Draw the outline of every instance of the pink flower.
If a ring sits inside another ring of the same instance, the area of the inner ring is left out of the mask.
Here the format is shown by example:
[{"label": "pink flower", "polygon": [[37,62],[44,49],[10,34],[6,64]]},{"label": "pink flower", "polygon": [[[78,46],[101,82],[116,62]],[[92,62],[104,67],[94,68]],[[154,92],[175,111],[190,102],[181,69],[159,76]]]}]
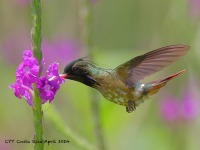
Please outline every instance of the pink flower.
[{"label": "pink flower", "polygon": [[58,63],[53,63],[48,67],[47,74],[48,78],[47,78],[44,76],[40,77],[36,84],[37,89],[39,89],[40,93],[40,97],[43,101],[41,102],[44,103],[49,100],[50,103],[54,98],[54,96],[59,88],[60,88],[60,83],[61,85],[64,81],[64,79],[60,78],[58,72]]},{"label": "pink flower", "polygon": [[172,98],[168,98],[164,100],[160,103],[160,108],[161,114],[164,120],[168,122],[172,122],[177,120],[179,116],[179,113],[177,109],[178,107],[178,105],[175,99],[171,97]]},{"label": "pink flower", "polygon": [[189,94],[189,92],[185,92],[184,97],[183,95],[182,101],[180,105],[180,117],[181,115],[183,119],[184,118],[188,120],[193,119],[197,116],[198,110],[198,104],[197,102],[192,95],[191,91]]},{"label": "pink flower", "polygon": [[184,93],[183,97],[179,100],[175,99],[174,97],[170,97],[165,99],[160,102],[160,110],[162,118],[167,122],[176,122],[182,120],[188,121],[189,120],[195,119],[197,115],[198,111],[198,107],[200,107],[200,106],[193,96],[192,95],[191,91],[187,90]]},{"label": "pink flower", "polygon": [[39,70],[39,66],[37,61],[33,56],[31,51],[26,49],[23,53],[22,62],[18,67],[16,70],[16,80],[13,84],[9,85],[9,88],[13,90],[14,94],[17,98],[21,99],[21,97],[24,97],[27,103],[31,106],[33,105],[32,99],[33,93],[33,89],[32,84],[36,82],[36,88],[39,89],[40,93],[40,97],[42,100],[43,105],[47,101],[51,102],[54,98],[54,94],[55,95],[60,86],[60,84],[64,82],[64,79],[59,78],[58,69],[58,63],[54,63],[50,64],[48,68],[47,73],[48,78],[44,76],[43,76],[39,78],[38,76]]}]

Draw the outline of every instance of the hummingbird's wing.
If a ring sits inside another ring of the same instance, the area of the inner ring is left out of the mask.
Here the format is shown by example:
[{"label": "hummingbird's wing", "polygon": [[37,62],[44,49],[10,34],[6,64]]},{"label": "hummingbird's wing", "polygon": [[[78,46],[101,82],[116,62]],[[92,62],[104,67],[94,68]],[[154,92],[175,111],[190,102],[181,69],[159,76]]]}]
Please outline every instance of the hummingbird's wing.
[{"label": "hummingbird's wing", "polygon": [[125,83],[131,87],[133,87],[135,83],[147,76],[148,76],[160,70],[169,65],[173,62],[175,61],[181,56],[186,54],[190,47],[185,45],[170,45],[172,46],[168,46],[164,47],[154,50],[142,55],[136,57],[118,66],[115,70],[120,79],[125,82]]}]

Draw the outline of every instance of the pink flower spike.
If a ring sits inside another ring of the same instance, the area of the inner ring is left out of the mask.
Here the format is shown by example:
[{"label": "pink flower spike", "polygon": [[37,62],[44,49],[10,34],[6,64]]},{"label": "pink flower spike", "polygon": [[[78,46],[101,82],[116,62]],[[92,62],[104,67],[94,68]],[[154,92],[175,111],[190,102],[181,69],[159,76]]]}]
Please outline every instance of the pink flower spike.
[{"label": "pink flower spike", "polygon": [[188,89],[184,94],[184,95],[181,102],[180,109],[180,114],[184,119],[189,120],[193,119],[197,116],[198,110],[198,104],[196,100],[195,102],[195,100],[190,90],[189,92]]},{"label": "pink flower spike", "polygon": [[[59,76],[58,71],[58,63],[53,63],[49,65],[47,72],[47,77],[43,76],[42,77],[38,77],[39,70],[39,66],[38,62],[33,56],[32,52],[30,50],[26,50],[23,52],[22,63],[17,67],[16,72],[16,80],[14,84],[10,85],[9,84],[9,88],[13,90],[14,94],[17,98],[21,99],[21,97],[24,97],[27,103],[31,106],[33,106],[32,97],[33,93],[33,89],[32,84],[36,82],[36,87],[39,91],[40,97],[42,100],[43,105],[47,101],[51,102],[53,100],[56,93],[60,87],[60,86],[64,81],[64,79]],[[44,63],[44,58],[42,58],[42,66]]]},{"label": "pink flower spike", "polygon": [[178,107],[176,100],[173,98],[169,98],[165,100],[160,103],[160,108],[161,114],[163,118],[166,122],[171,122],[176,121],[179,116]]}]

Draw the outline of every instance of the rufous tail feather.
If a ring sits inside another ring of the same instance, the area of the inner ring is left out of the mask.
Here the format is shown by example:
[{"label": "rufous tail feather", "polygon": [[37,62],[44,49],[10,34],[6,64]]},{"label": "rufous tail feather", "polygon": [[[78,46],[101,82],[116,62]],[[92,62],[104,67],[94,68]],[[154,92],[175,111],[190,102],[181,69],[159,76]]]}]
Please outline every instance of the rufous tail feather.
[{"label": "rufous tail feather", "polygon": [[156,93],[160,90],[160,88],[164,87],[167,83],[169,81],[182,73],[186,71],[186,69],[182,70],[176,73],[166,77],[160,80],[157,80],[146,84],[147,86],[146,92],[145,90],[147,96],[150,96]]}]

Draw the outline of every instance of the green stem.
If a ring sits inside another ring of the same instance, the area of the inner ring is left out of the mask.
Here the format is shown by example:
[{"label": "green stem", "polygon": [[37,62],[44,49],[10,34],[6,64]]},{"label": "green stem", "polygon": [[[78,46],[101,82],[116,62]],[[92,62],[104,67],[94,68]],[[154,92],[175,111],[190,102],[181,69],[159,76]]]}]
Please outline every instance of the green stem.
[{"label": "green stem", "polygon": [[[85,45],[89,55],[90,59],[93,59],[93,52],[92,54],[93,46],[92,27],[92,13],[93,15],[92,9],[92,5],[91,0],[85,0],[83,1],[81,0],[81,7],[80,5],[81,12],[80,16],[81,15],[83,22],[82,26],[83,32],[83,37]],[[94,123],[94,127],[95,137],[96,135],[97,146],[99,150],[104,150],[106,149],[105,146],[104,138],[102,132],[102,130],[100,122],[100,118],[99,103],[99,97],[97,93],[93,90],[91,90],[90,93],[91,97],[90,98],[91,111],[93,123]]]},{"label": "green stem", "polygon": [[[35,135],[34,140],[39,141],[43,141],[43,129],[42,120],[43,116],[42,111],[42,102],[39,96],[39,92],[34,86],[34,92],[33,101],[34,107],[32,108],[33,112],[33,119],[35,130]],[[44,146],[43,142],[39,143],[35,143],[35,145],[34,149],[37,150],[44,150]]]},{"label": "green stem", "polygon": [[99,96],[97,92],[95,91],[90,90],[92,91],[90,91],[91,95],[90,98],[91,112],[94,125],[94,130],[96,138],[98,150],[103,150],[107,149],[105,147],[104,137],[103,136],[102,129],[100,121],[100,116],[99,101]]},{"label": "green stem", "polygon": [[[42,63],[41,65],[42,57],[41,44],[42,40],[41,31],[42,24],[41,19],[41,4],[40,0],[32,0],[32,22],[33,24],[31,32],[32,45],[32,49],[34,57],[37,59],[40,66],[40,70],[38,76],[40,76],[42,71]],[[42,142],[40,143],[35,143],[35,145],[34,149],[37,150],[44,150],[43,137],[43,130],[42,119],[43,115],[42,110],[42,101],[39,96],[39,92],[34,85],[33,90],[34,88],[33,105],[33,109],[32,107],[33,115],[33,119],[35,130],[35,138],[34,140]]]},{"label": "green stem", "polygon": [[81,20],[80,22],[82,31],[82,35],[83,43],[84,43],[90,58],[92,58],[92,54],[91,52],[93,44],[92,35],[92,6],[90,0],[80,0],[80,14]]},{"label": "green stem", "polygon": [[42,26],[41,13],[42,12],[41,9],[41,4],[40,0],[32,0],[32,22],[33,26],[31,31],[32,45],[32,49],[34,57],[37,59],[40,65],[40,70],[39,75],[41,74],[42,68],[42,63],[41,65],[42,57],[41,45],[42,41],[41,30]]}]

